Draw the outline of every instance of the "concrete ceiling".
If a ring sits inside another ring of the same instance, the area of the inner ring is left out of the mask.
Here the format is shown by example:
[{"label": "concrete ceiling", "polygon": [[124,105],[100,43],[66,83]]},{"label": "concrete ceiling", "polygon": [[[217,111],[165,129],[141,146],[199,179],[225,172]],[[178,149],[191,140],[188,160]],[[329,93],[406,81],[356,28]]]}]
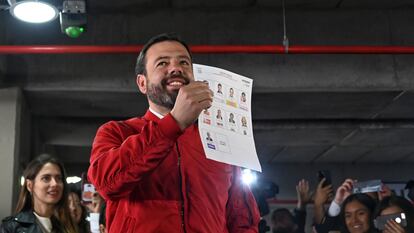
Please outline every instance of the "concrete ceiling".
[{"label": "concrete ceiling", "polygon": [[[295,54],[194,54],[195,62],[224,68],[254,79],[253,114],[254,130],[258,153],[262,164],[300,163],[414,163],[414,157],[414,90],[414,55],[356,54]],[[21,87],[32,115],[32,128],[31,157],[43,152],[53,153],[62,159],[70,173],[75,174],[87,169],[91,142],[98,126],[109,119],[121,119],[143,114],[147,107],[146,98],[138,93],[133,72],[136,54],[54,54],[50,55],[0,54],[0,87]],[[151,36],[166,31],[176,31],[190,44],[247,44],[251,45],[282,44],[283,26],[280,1],[269,0],[193,1],[150,0],[132,1],[89,0],[88,5],[88,32],[79,39],[68,38],[61,34],[58,21],[43,25],[32,25],[19,22],[10,16],[7,11],[0,11],[0,45],[141,45]],[[414,3],[408,0],[378,1],[340,0],[336,1],[320,0],[287,0],[286,5],[287,35],[292,45],[395,45],[408,46],[414,44]]]}]

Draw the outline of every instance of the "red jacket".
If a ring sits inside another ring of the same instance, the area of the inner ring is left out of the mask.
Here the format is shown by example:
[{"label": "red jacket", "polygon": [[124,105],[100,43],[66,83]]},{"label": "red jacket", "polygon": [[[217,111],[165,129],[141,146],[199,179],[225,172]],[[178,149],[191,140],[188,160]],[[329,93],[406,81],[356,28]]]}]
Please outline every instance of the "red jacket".
[{"label": "red jacket", "polygon": [[170,113],[161,120],[148,110],[143,118],[134,118],[124,121],[111,121],[100,127],[94,140],[88,173],[89,178],[107,201],[107,225],[110,233],[125,233],[130,232],[139,233],[162,232],[209,233],[249,233],[258,232],[259,213],[253,196],[248,187],[242,184],[240,177],[240,168],[230,165],[206,159],[200,139],[198,129],[196,125],[191,126],[182,132]]}]

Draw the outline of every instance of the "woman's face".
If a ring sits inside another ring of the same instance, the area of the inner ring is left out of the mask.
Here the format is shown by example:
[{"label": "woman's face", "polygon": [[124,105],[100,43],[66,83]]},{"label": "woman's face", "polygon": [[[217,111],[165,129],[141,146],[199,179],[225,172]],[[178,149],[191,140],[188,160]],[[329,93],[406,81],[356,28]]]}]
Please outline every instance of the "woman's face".
[{"label": "woman's face", "polygon": [[346,226],[349,232],[352,233],[364,233],[369,231],[370,223],[370,211],[364,205],[357,201],[352,201],[346,205],[345,208],[345,220]]},{"label": "woman's face", "polygon": [[34,180],[27,180],[27,187],[29,191],[32,195],[34,204],[36,210],[36,206],[40,207],[57,204],[61,200],[63,193],[63,187],[64,187],[60,168],[55,164],[50,163],[46,163],[41,169],[36,176]]},{"label": "woman's face", "polygon": [[70,213],[73,220],[77,223],[79,223],[81,219],[82,214],[82,210],[81,203],[79,197],[76,193],[71,192],[68,197]]}]

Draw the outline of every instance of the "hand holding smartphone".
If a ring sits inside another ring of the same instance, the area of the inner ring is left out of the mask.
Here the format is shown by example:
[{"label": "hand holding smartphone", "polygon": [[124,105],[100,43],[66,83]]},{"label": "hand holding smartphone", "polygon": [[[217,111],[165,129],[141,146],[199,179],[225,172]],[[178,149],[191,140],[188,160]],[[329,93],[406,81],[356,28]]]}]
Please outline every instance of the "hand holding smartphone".
[{"label": "hand holding smartphone", "polygon": [[375,218],[374,221],[374,227],[381,231],[385,229],[385,226],[389,220],[392,220],[399,224],[400,226],[405,227],[407,226],[407,222],[405,213],[398,213],[396,214],[382,215]]},{"label": "hand holding smartphone", "polygon": [[324,177],[325,179],[325,180],[323,184],[322,183],[322,187],[325,187],[332,184],[331,175],[329,170],[319,170],[317,175],[318,177],[318,182],[319,184]]},{"label": "hand holding smartphone", "polygon": [[382,181],[377,179],[378,180],[371,180],[360,182],[355,182],[353,186],[353,193],[363,193],[374,192],[378,192],[382,191]]}]

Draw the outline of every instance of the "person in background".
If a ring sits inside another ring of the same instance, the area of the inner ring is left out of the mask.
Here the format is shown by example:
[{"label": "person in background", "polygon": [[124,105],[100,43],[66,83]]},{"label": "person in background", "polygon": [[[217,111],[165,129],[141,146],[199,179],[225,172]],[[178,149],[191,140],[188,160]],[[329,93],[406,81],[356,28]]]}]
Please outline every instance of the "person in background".
[{"label": "person in background", "polygon": [[100,233],[100,229],[99,224],[101,218],[105,218],[100,213],[104,202],[103,198],[100,196],[98,192],[94,192],[92,196],[92,200],[89,202],[85,202],[81,200],[82,195],[81,194],[81,188],[76,184],[69,184],[69,196],[68,194],[69,202],[69,207],[72,218],[77,225],[79,233]]},{"label": "person in background", "polygon": [[71,216],[75,223],[77,224],[79,233],[90,233],[90,226],[88,221],[86,220],[87,216],[87,211],[85,207],[81,204],[81,198],[80,189],[75,186],[74,184],[70,184],[69,187],[69,191],[70,189],[68,196],[69,207]]},{"label": "person in background", "polygon": [[107,203],[103,202],[102,207],[100,212],[100,216],[101,216],[99,219],[99,232],[102,233],[108,233],[108,231],[106,225],[106,219],[105,215],[106,209],[106,204]]},{"label": "person in background", "polygon": [[[341,209],[342,204],[347,197],[353,194],[353,186],[355,182],[352,178],[347,178],[337,190],[334,199],[331,203],[326,214],[322,219],[322,222],[315,222],[315,227],[318,233],[327,233],[330,231],[337,231],[340,229],[342,222],[340,220],[339,216]],[[365,194],[371,197],[376,202],[386,197],[391,195],[391,190],[387,186],[383,184],[382,186],[382,190],[378,192],[370,192]]]},{"label": "person in background", "polygon": [[341,227],[341,233],[374,233],[375,229],[371,220],[376,205],[376,201],[370,196],[366,194],[362,193],[358,193],[347,196],[347,197],[342,204],[340,215]]},{"label": "person in background", "polygon": [[163,34],[153,38],[143,47],[137,60],[136,71],[136,82],[140,91],[148,97],[149,109],[143,117],[136,117],[122,121],[110,121],[99,128],[93,143],[88,174],[89,179],[106,201],[106,217],[108,232],[113,233],[145,233],[150,232],[165,233],[192,232],[203,233],[257,233],[260,216],[255,200],[248,186],[241,182],[241,171],[239,167],[207,159],[203,149],[198,127],[195,122],[202,111],[212,106],[213,94],[206,83],[194,80],[191,55],[188,46],[174,35]]},{"label": "person in background", "polygon": [[88,208],[89,212],[90,229],[91,233],[100,233],[101,231],[101,222],[105,220],[105,212],[101,211],[103,210],[105,205],[105,201],[98,192],[94,192],[92,196],[92,201],[88,203],[85,203],[85,206]]},{"label": "person in background", "polygon": [[298,199],[297,206],[294,210],[294,216],[287,208],[281,208],[274,210],[271,217],[272,231],[274,233],[305,233],[306,215],[306,208],[307,204],[311,202],[311,194],[309,190],[309,186],[308,181],[302,179],[296,187],[297,195]]},{"label": "person in background", "polygon": [[41,233],[77,233],[77,228],[71,217],[68,204],[68,190],[66,182],[66,174],[62,163],[47,154],[43,154],[31,161],[28,165],[23,174],[25,180],[20,192],[15,215],[4,219],[0,227],[2,233],[16,233],[20,232]]},{"label": "person in background", "polygon": [[389,196],[380,201],[375,211],[374,216],[375,217],[392,214],[404,213],[406,220],[407,224],[405,227],[400,225],[394,220],[388,220],[382,233],[414,233],[414,208],[410,201],[409,201],[403,197],[397,196]]},{"label": "person in background", "polygon": [[323,178],[319,183],[316,189],[314,197],[314,223],[316,224],[320,224],[323,222],[325,215],[325,204],[332,198],[333,190],[332,186],[331,184],[327,185],[324,185],[326,178]]}]

